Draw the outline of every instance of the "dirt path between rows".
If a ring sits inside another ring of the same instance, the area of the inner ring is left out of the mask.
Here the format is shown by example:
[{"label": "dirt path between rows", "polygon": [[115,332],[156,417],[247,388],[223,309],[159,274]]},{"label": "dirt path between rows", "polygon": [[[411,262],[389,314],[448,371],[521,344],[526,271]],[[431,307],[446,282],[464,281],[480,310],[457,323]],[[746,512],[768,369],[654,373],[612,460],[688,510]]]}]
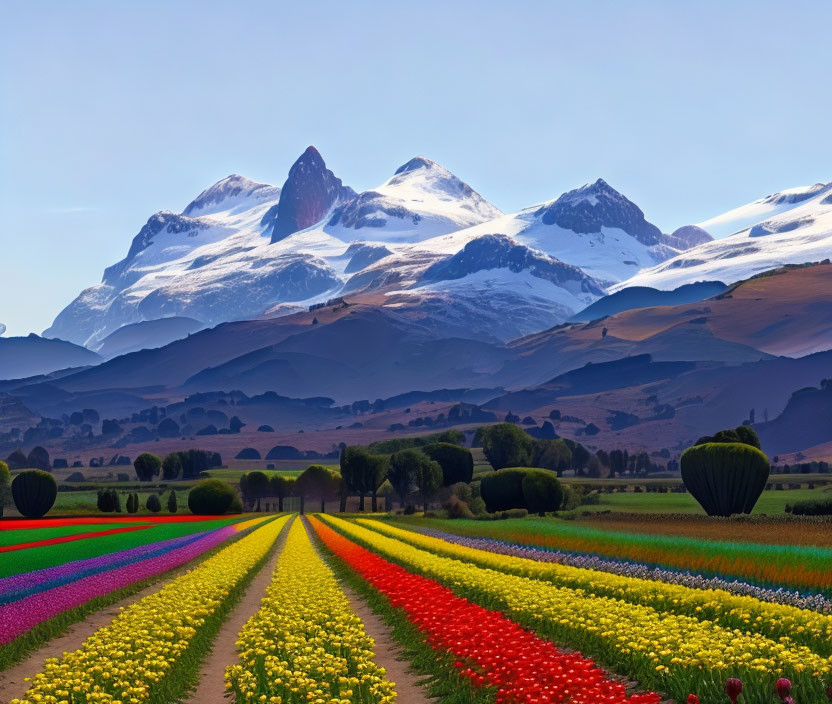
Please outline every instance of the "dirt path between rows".
[{"label": "dirt path between rows", "polygon": [[237,638],[243,626],[260,608],[262,599],[271,581],[283,548],[289,529],[294,518],[290,518],[279,535],[273,553],[249,585],[244,593],[222,625],[213,641],[210,653],[204,659],[201,667],[197,686],[183,701],[187,704],[228,704],[228,700],[225,696],[225,681],[224,676],[226,667],[237,662]]},{"label": "dirt path between rows", "polygon": [[[389,626],[374,612],[363,598],[341,581],[340,585],[348,599],[353,610],[363,620],[365,631],[375,640],[375,662],[384,668],[387,676],[395,685],[397,695],[396,704],[429,704],[435,700],[428,697],[425,689],[418,682],[424,678],[412,672],[410,666],[397,642],[392,638]],[[315,548],[320,551],[314,531],[308,522],[304,518],[304,524]]]}]

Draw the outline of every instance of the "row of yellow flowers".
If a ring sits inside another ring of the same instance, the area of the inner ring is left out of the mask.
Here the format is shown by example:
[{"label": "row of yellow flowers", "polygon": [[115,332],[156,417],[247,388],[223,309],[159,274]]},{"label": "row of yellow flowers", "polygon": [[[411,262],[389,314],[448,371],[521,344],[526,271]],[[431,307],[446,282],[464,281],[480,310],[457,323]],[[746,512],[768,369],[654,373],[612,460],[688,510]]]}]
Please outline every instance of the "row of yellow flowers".
[{"label": "row of yellow flowers", "polygon": [[[499,609],[515,620],[556,642],[577,648],[617,671],[639,681],[641,686],[665,692],[682,702],[690,691],[715,698],[720,695],[726,677],[741,676],[746,685],[745,694],[747,703],[768,702],[778,676],[790,676],[804,701],[821,701],[832,661],[787,637],[772,639],[761,634],[723,627],[711,621],[681,614],[667,613],[652,607],[587,592],[443,557],[343,519],[328,516],[324,519],[345,535],[407,568],[433,578],[465,597],[486,607]],[[599,572],[598,579],[608,576]]]},{"label": "row of yellow flowers", "polygon": [[787,637],[824,655],[832,655],[832,616],[786,605],[764,602],[749,596],[735,595],[723,590],[705,590],[552,563],[544,563],[529,559],[495,553],[455,544],[410,530],[404,530],[380,521],[357,519],[358,523],[389,536],[438,554],[508,573],[547,581],[560,586],[652,607],[661,611],[687,615],[709,620],[728,628],[761,633],[773,638]]},{"label": "row of yellow flowers", "polygon": [[226,669],[226,689],[234,692],[236,703],[265,702],[272,704],[288,704],[314,702],[333,704],[388,704],[395,701],[394,686],[374,660],[374,641],[365,631],[362,621],[352,610],[333,573],[314,548],[301,521],[297,520],[291,526],[273,578],[258,612],[245,624],[238,638],[239,662]]},{"label": "row of yellow flowers", "polygon": [[[175,701],[185,688],[187,678],[177,668],[200,633],[210,625],[216,625],[233,591],[267,554],[289,518],[284,515],[254,530],[155,592],[137,601],[121,611],[110,624],[98,630],[77,650],[65,653],[63,657],[47,659],[44,670],[33,678],[23,699],[14,699],[10,704],[82,704],[104,702],[112,704]],[[251,527],[267,519],[257,518],[240,524],[241,529]]]}]

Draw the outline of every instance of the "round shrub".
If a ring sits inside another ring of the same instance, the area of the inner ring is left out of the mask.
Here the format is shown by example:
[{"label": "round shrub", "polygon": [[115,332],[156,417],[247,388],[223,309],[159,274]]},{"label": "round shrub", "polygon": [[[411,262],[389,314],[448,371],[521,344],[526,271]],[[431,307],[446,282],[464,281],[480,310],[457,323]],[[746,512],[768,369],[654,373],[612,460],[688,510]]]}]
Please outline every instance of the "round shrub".
[{"label": "round shrub", "polygon": [[146,508],[150,511],[154,513],[158,513],[161,509],[161,504],[159,498],[157,494],[150,494],[146,502]]},{"label": "round shrub", "polygon": [[516,508],[526,508],[526,504],[522,486],[527,470],[520,468],[505,468],[483,476],[480,491],[488,512],[493,512]]},{"label": "round shrub", "polygon": [[750,513],[765,487],[769,476],[770,468],[767,456],[757,448],[744,443],[721,443],[717,442],[698,445],[689,448],[681,455],[681,473],[684,485],[709,515],[729,516],[735,513]]},{"label": "round shrub", "polygon": [[28,470],[22,472],[15,477],[12,483],[12,496],[17,509],[25,518],[39,518],[45,515],[54,504],[57,494],[57,485],[53,476],[48,472],[41,470]]},{"label": "round shrub", "polygon": [[469,483],[473,477],[474,463],[472,453],[467,449],[454,444],[443,442],[438,442],[421,447],[422,451],[431,459],[439,463],[442,469],[443,477],[443,486],[449,486],[461,482]]},{"label": "round shrub", "polygon": [[188,497],[188,506],[193,514],[202,515],[222,515],[229,511],[239,500],[233,487],[227,482],[217,479],[207,479],[199,482],[190,491]]},{"label": "round shrub", "polygon": [[555,474],[545,470],[529,470],[522,481],[522,490],[528,511],[542,516],[547,512],[557,511],[560,507],[563,499],[563,489]]}]

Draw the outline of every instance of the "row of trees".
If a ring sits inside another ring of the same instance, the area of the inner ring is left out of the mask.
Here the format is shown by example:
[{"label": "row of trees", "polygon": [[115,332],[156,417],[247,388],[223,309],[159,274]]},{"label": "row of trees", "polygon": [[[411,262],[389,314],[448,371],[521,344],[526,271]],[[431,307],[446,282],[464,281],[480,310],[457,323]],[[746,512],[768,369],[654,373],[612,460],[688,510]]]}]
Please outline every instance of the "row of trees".
[{"label": "row of trees", "polygon": [[[636,474],[660,471],[663,467],[652,462],[649,455],[645,452],[631,454],[625,449],[615,449],[611,451],[599,450],[594,454],[582,444],[566,438],[546,439],[535,439],[514,423],[500,423],[495,425],[479,427],[475,436],[473,444],[482,446],[485,456],[495,470],[510,467],[532,467],[553,470],[559,477],[568,469],[574,470],[576,475],[595,477],[606,476],[615,477],[627,473]],[[672,462],[666,468],[674,469]]]},{"label": "row of trees", "polygon": [[[121,499],[119,492],[115,488],[98,489],[97,500],[97,508],[103,512],[122,512]],[[159,513],[162,509],[162,503],[158,494],[152,492],[145,501],[145,508],[152,513]],[[140,505],[140,498],[138,493],[128,493],[125,506],[127,513],[133,514],[138,512]],[[168,513],[175,514],[178,510],[178,501],[176,493],[173,489],[168,495],[167,504]]]},{"label": "row of trees", "polygon": [[469,483],[473,475],[473,458],[469,450],[450,443],[439,442],[405,448],[389,454],[375,453],[363,446],[345,446],[340,454],[340,474],[320,465],[311,465],[296,479],[277,474],[270,477],[261,471],[249,472],[240,478],[240,487],[244,506],[260,510],[263,497],[277,498],[277,510],[282,511],[285,497],[294,496],[301,498],[301,512],[306,499],[320,501],[322,511],[327,500],[340,499],[341,510],[345,509],[347,495],[359,496],[359,509],[364,512],[367,496],[371,499],[371,511],[377,511],[379,491],[385,482],[389,482],[404,508],[410,495],[416,494],[425,507],[440,488],[461,482]]},{"label": "row of trees", "polygon": [[163,480],[190,479],[198,477],[201,472],[222,466],[222,461],[220,453],[201,450],[192,449],[185,451],[174,452],[165,456],[164,460],[152,453],[143,453],[137,457],[133,464],[137,477],[141,481],[151,481],[161,473]]}]

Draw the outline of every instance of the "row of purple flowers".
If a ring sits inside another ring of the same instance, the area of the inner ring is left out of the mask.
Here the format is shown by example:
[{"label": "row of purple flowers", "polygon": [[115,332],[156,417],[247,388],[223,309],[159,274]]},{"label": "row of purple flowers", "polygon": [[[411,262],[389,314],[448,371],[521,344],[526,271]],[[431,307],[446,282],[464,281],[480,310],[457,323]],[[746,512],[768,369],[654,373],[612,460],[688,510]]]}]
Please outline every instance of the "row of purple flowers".
[{"label": "row of purple flowers", "polygon": [[[199,534],[195,541],[191,535],[165,542],[175,544],[159,555],[158,543],[109,554],[7,578],[0,581],[0,590],[11,591],[33,584],[39,580],[41,584],[54,580],[60,582],[55,586],[0,606],[0,644],[8,643],[40,623],[48,620],[63,612],[80,606],[90,600],[178,567],[222,543],[237,531],[237,527],[230,525]],[[73,574],[84,573],[88,570],[98,570],[77,579],[72,579]]]},{"label": "row of purple flowers", "polygon": [[762,601],[788,605],[827,614],[832,612],[832,602],[819,594],[809,594],[783,589],[768,589],[737,580],[727,580],[716,577],[706,577],[688,572],[669,570],[637,563],[607,559],[590,554],[572,553],[525,545],[489,538],[466,537],[435,529],[418,527],[419,532],[456,544],[496,553],[605,572],[622,576],[640,578],[706,590],[721,589],[737,595],[750,596]]}]

